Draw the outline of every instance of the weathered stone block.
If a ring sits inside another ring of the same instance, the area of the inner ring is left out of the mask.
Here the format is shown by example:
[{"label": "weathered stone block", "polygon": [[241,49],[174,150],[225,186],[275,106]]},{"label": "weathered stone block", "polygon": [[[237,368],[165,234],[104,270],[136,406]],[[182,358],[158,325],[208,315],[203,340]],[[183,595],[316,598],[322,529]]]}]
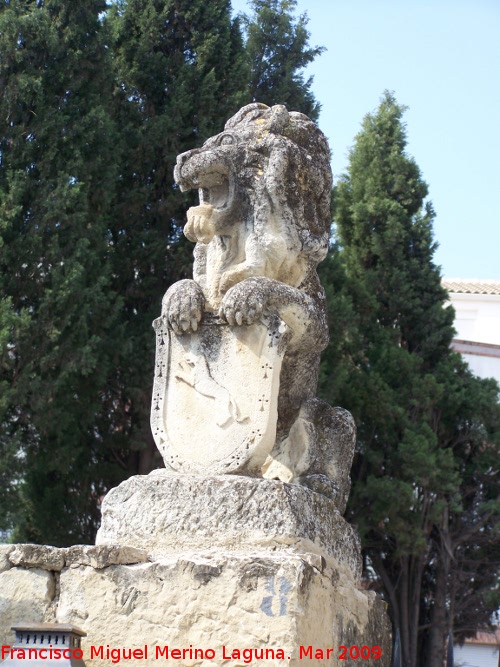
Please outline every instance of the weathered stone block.
[{"label": "weathered stone block", "polygon": [[44,569],[38,568],[25,569],[20,567],[14,567],[0,573],[0,645],[10,645],[14,640],[15,636],[10,627],[23,622],[39,622],[53,620],[53,603],[56,592],[55,574]]},{"label": "weathered stone block", "polygon": [[96,569],[102,569],[111,565],[124,564],[133,564],[148,561],[148,555],[145,550],[132,547],[124,547],[116,545],[108,546],[80,545],[76,545],[65,549],[65,565],[71,567],[77,567],[81,565],[89,565]]},{"label": "weathered stone block", "polygon": [[[147,650],[147,657],[142,664],[157,664],[207,667],[217,665],[243,665],[249,655],[252,664],[296,666],[310,664],[318,667],[347,664],[338,660],[341,646],[380,646],[384,657],[377,661],[363,660],[364,665],[388,667],[390,663],[389,633],[386,616],[374,594],[358,590],[352,580],[326,566],[321,571],[296,554],[284,552],[273,554],[236,555],[223,553],[213,557],[186,554],[162,558],[154,562],[132,565],[119,565],[100,570],[87,566],[64,569],[61,575],[57,621],[76,624],[87,632],[83,645],[86,664],[90,667],[103,667],[111,664],[106,648]],[[183,659],[176,659],[171,649],[187,649]],[[264,659],[266,648],[275,651]],[[311,646],[312,660],[307,656]]]},{"label": "weathered stone block", "polygon": [[34,567],[52,571],[60,571],[64,565],[65,559],[65,550],[50,546],[33,544],[16,544],[8,556],[9,560],[13,566]]},{"label": "weathered stone block", "polygon": [[13,566],[9,559],[9,555],[14,549],[14,545],[8,544],[0,544],[0,573],[9,569]]},{"label": "weathered stone block", "polygon": [[[288,551],[237,554],[220,551],[217,556],[184,553],[161,558],[152,562],[110,565],[110,547],[94,547],[94,556],[102,567],[74,564],[63,567],[60,573],[29,567],[13,567],[0,574],[0,640],[5,646],[14,640],[9,626],[29,621],[71,623],[88,632],[83,644],[85,662],[90,667],[107,667],[120,651],[131,649],[148,654],[141,664],[197,666],[239,666],[250,663],[268,665],[342,665],[347,663],[338,660],[342,646],[380,646],[383,654],[380,660],[364,660],[363,665],[385,667],[390,665],[390,635],[384,605],[372,592],[359,591],[352,578],[333,569],[317,554],[298,554]],[[171,649],[186,649],[185,658],[178,659]],[[205,657],[194,658],[194,648]]]},{"label": "weathered stone block", "polygon": [[122,544],[145,549],[157,556],[187,551],[214,554],[221,550],[237,553],[267,550],[272,551],[286,550],[301,554],[306,553],[321,556],[340,571],[356,578],[360,573],[360,549],[357,534],[336,509],[333,501],[302,486],[279,481],[227,475],[212,477],[172,474],[163,469],[154,471],[147,476],[136,476],[128,479],[107,494],[102,507],[102,524],[97,537],[97,544]]}]

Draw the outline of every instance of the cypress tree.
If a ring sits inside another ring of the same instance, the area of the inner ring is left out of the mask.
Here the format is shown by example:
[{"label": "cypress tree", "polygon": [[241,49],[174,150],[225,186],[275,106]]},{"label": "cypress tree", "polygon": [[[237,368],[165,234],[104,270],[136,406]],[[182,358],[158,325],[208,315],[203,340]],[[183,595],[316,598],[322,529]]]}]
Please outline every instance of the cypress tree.
[{"label": "cypress tree", "polygon": [[[367,575],[373,572],[390,605],[394,628],[400,630],[404,665],[442,665],[445,636],[454,620],[445,609],[454,609],[464,592],[452,569],[465,561],[479,537],[482,547],[476,550],[477,564],[498,551],[498,474],[490,459],[498,455],[500,416],[494,384],[474,378],[451,348],[453,311],[444,305],[448,296],[441,286],[439,268],[433,263],[432,206],[425,202],[427,187],[414,160],[406,154],[406,134],[402,119],[404,109],[386,92],[376,113],[367,115],[350,154],[348,173],[338,183],[334,195],[334,218],[340,246],[323,269],[335,318],[332,325],[332,344],[322,368],[322,395],[352,411],[358,426],[358,445],[352,473],[353,489],[347,514],[361,532]],[[491,594],[496,571],[494,559],[478,587],[476,623],[484,623],[494,608]]]},{"label": "cypress tree", "polygon": [[0,228],[3,298],[0,305],[1,387],[0,478],[4,483],[0,500],[5,526],[16,524],[15,539],[62,544],[93,540],[98,521],[98,498],[125,476],[148,471],[159,463],[148,425],[154,353],[151,322],[159,313],[162,294],[172,282],[190,273],[192,247],[180,234],[191,194],[183,197],[173,183],[172,171],[176,156],[221,130],[226,119],[251,99],[247,85],[251,75],[238,19],[231,20],[229,0],[202,3],[198,0],[122,0],[107,7],[104,0],[24,2],[13,0],[0,4],[1,63],[0,182]]},{"label": "cypress tree", "polygon": [[320,107],[311,90],[313,77],[305,79],[302,70],[324,51],[323,47],[312,47],[308,45],[310,34],[307,28],[308,19],[306,13],[294,18],[296,0],[250,0],[251,14],[243,17],[247,39],[245,45],[247,57],[251,72],[249,91],[251,100],[268,104],[284,104],[290,110],[303,112],[314,120],[318,119]]},{"label": "cypress tree", "polygon": [[162,296],[171,283],[191,274],[192,246],[182,235],[186,210],[193,201],[193,194],[183,196],[173,182],[173,169],[177,155],[202,144],[207,137],[222,130],[225,120],[248,100],[244,87],[248,77],[238,20],[231,20],[229,0],[215,0],[209,3],[198,0],[130,0],[114,3],[107,20],[113,36],[112,46],[117,85],[116,96],[116,119],[122,130],[125,152],[121,166],[119,198],[109,229],[114,251],[113,258],[114,288],[125,298],[120,320],[127,331],[127,339],[122,347],[118,374],[115,379],[115,399],[111,419],[130,451],[123,463],[131,475],[136,472],[146,473],[161,462],[150,432],[149,418],[154,357],[154,337],[150,324],[160,313]]},{"label": "cypress tree", "polygon": [[47,0],[43,3],[12,0],[0,4],[0,150],[1,312],[1,389],[0,474],[4,481],[1,504],[9,509],[3,517],[5,524],[16,522],[15,539],[63,544],[92,540],[98,516],[98,498],[112,479],[120,479],[114,471],[114,455],[103,447],[103,400],[113,363],[119,298],[111,288],[108,223],[114,201],[119,159],[119,141],[108,107],[114,85],[100,15],[106,8],[104,0],[86,0],[76,3]]}]

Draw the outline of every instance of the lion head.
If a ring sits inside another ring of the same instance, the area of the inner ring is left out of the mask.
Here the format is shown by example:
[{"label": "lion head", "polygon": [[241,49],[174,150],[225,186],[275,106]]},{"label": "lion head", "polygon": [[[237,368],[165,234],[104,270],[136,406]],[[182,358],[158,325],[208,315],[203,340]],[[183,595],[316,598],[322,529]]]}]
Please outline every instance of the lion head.
[{"label": "lion head", "polygon": [[330,197],[332,182],[329,147],[325,136],[306,115],[289,111],[282,105],[270,107],[258,102],[244,107],[227,122],[223,132],[207,140],[202,147],[178,156],[174,176],[182,191],[198,188],[200,204],[188,210],[188,221],[184,230],[187,237],[202,246],[197,255],[206,261],[207,253],[214,255],[209,261],[214,275],[211,282],[215,300],[233,284],[246,277],[264,275],[298,287],[311,266],[316,267],[327,253],[330,227]]}]

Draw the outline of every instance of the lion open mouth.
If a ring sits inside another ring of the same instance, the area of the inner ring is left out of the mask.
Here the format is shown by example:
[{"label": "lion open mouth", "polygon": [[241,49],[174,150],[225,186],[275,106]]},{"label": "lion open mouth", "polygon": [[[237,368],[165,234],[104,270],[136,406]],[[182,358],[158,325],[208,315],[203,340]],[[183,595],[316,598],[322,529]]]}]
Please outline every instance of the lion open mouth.
[{"label": "lion open mouth", "polygon": [[[189,240],[206,244],[210,242],[214,236],[222,231],[218,228],[224,224],[221,219],[228,211],[234,198],[232,182],[222,165],[218,164],[204,165],[198,165],[195,155],[192,159],[180,164],[176,170],[175,177],[182,191],[197,188],[199,196],[199,206],[191,207],[187,212],[187,223],[184,229],[184,233]],[[201,166],[206,167],[200,170]]]},{"label": "lion open mouth", "polygon": [[234,178],[230,178],[229,171],[215,151],[198,151],[194,150],[179,156],[174,173],[175,180],[183,192],[192,189],[198,189],[200,205],[210,205],[215,209],[221,211],[229,207],[233,198],[233,186]]},{"label": "lion open mouth", "polygon": [[203,204],[209,204],[218,210],[221,210],[227,208],[230,198],[230,187],[228,178],[222,178],[220,183],[214,183],[209,186],[205,184],[198,188],[200,205]]}]

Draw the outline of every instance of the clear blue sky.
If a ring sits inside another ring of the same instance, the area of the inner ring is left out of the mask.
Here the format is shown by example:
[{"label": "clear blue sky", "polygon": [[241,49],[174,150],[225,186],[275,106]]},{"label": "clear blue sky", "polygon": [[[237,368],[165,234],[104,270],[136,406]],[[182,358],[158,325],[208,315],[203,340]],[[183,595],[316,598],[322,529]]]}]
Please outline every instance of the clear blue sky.
[{"label": "clear blue sky", "polygon": [[[435,258],[445,277],[500,279],[500,0],[297,0],[297,14],[308,13],[311,45],[327,46],[327,51],[310,66],[306,74],[314,76],[313,92],[322,105],[319,124],[329,139],[334,156],[332,163],[334,175],[342,174],[347,164],[347,154],[365,114],[375,109],[384,90],[393,90],[398,102],[409,107],[405,117],[409,142],[407,151],[415,158],[430,189],[429,197],[436,211],[435,238],[439,245]],[[249,11],[245,0],[232,0],[234,11]]]}]

